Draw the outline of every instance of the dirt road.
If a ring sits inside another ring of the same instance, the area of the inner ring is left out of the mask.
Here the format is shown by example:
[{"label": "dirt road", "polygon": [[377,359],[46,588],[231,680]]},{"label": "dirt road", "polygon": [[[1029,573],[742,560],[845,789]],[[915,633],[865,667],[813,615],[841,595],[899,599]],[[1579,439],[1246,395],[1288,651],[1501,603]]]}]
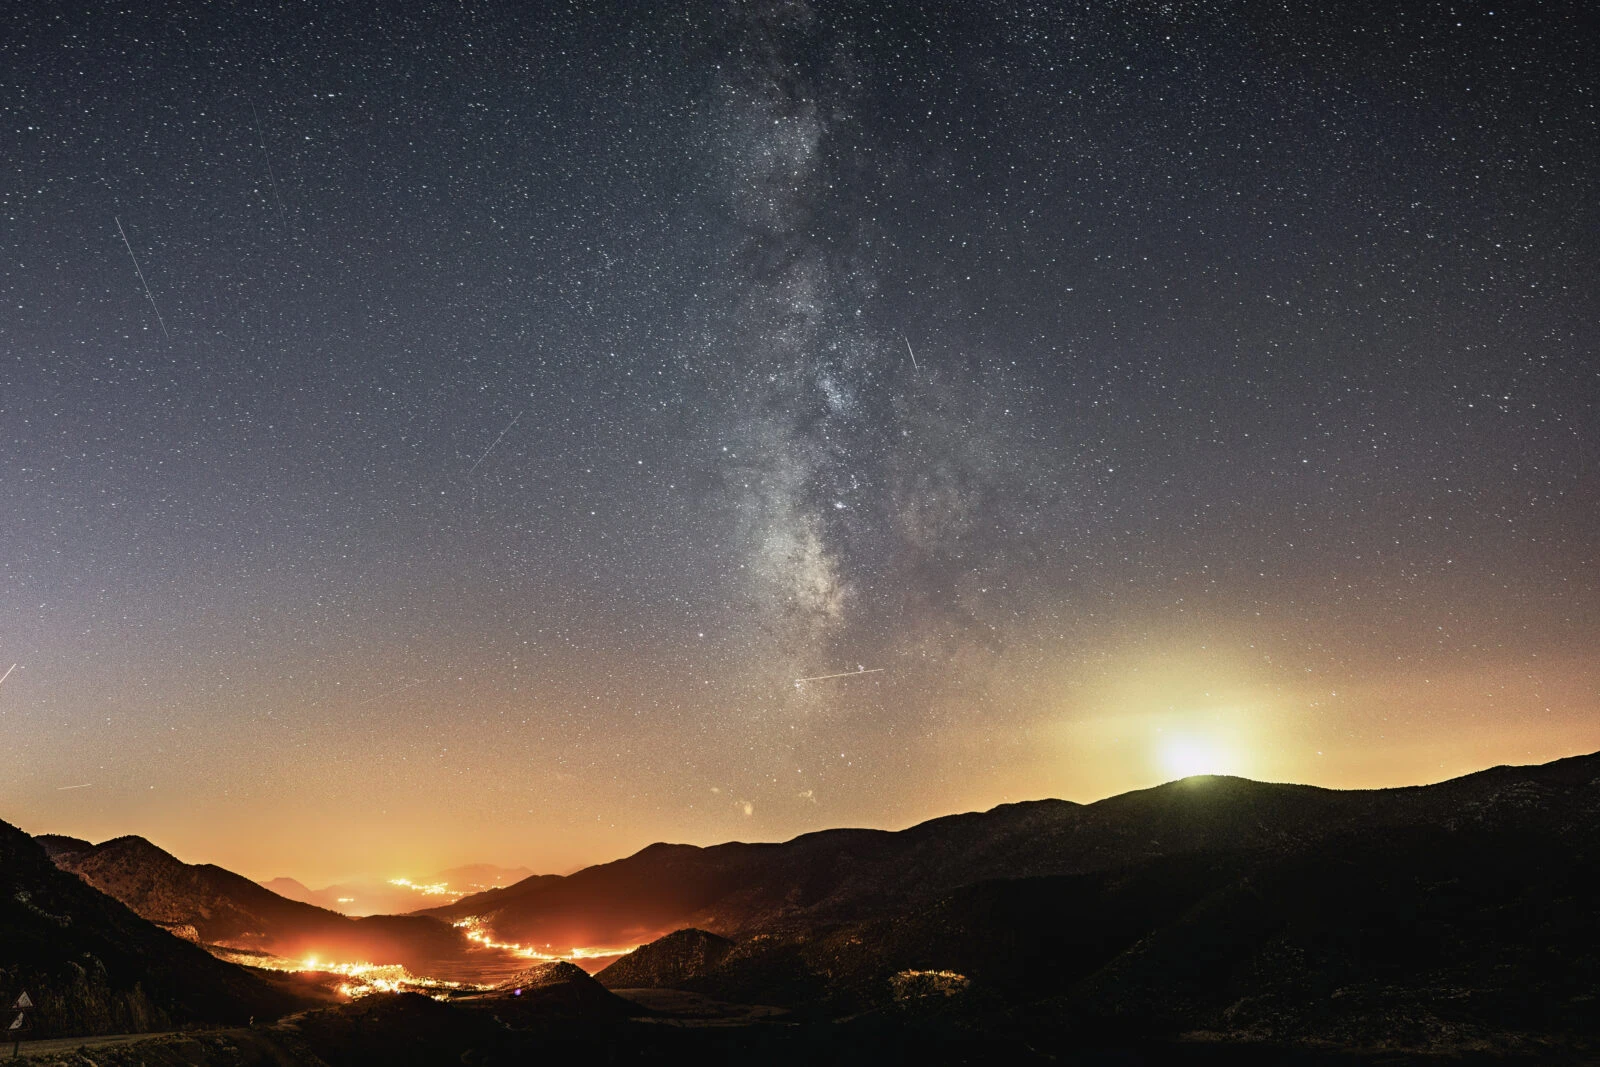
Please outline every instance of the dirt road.
[{"label": "dirt road", "polygon": [[[171,1036],[171,1032],[158,1032],[48,1039],[32,1041],[26,1040],[21,1042],[19,1055],[23,1060],[38,1055],[73,1051],[77,1049],[129,1044],[138,1041]],[[7,1041],[0,1048],[0,1062],[12,1058],[12,1043]]]}]

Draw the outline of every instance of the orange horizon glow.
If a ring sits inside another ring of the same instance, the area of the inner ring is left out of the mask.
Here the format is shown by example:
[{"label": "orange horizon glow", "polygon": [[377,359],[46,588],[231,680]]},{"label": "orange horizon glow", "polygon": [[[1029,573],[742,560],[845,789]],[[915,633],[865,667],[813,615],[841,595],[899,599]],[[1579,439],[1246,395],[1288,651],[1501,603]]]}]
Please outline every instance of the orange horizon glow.
[{"label": "orange horizon glow", "polygon": [[[879,820],[841,818],[767,822],[769,833],[751,834],[749,820],[731,821],[722,831],[676,832],[657,821],[653,832],[602,835],[611,848],[542,847],[530,842],[530,853],[547,852],[564,858],[546,864],[502,858],[496,865],[529,867],[537,872],[570,874],[592,865],[614,861],[661,841],[706,847],[730,841],[784,841],[809,832],[841,826],[898,830],[949,814],[986,810],[1000,804],[1055,798],[1086,804],[1185,777],[1167,758],[1182,758],[1160,746],[1162,735],[1153,729],[1142,747],[1123,743],[1127,722],[1102,744],[1083,744],[1083,732],[1104,732],[1090,721],[1053,729],[1044,748],[1082,769],[1083,789],[1026,788],[1051,776],[1033,753],[1033,766],[1011,768],[1019,783],[1010,786],[989,774],[973,777],[944,801],[899,804]],[[1382,789],[1432,784],[1501,765],[1532,765],[1600,751],[1599,723],[1586,743],[1573,744],[1560,730],[1464,731],[1446,741],[1407,736],[1383,750],[1333,739],[1295,761],[1267,746],[1254,750],[1209,742],[1196,747],[1219,758],[1201,760],[1191,751],[1188,774],[1217,773],[1265,781],[1349,790]],[[99,843],[126,835],[141,836],[188,863],[218,865],[262,883],[284,875],[301,851],[283,846],[307,844],[299,833],[264,833],[271,852],[285,860],[264,868],[272,873],[254,876],[247,872],[263,870],[259,857],[241,848],[237,837],[176,813],[152,812],[148,821],[96,816],[63,826],[63,820],[18,820],[26,832],[63,834]],[[357,881],[370,876],[335,866],[322,877],[288,874],[307,886]],[[457,843],[436,858],[411,862],[413,868],[442,869],[472,861]],[[356,835],[347,828],[310,854],[337,851],[337,843]],[[408,854],[416,855],[415,832],[402,831]],[[445,904],[469,894],[449,889],[437,898]],[[485,853],[504,857],[504,844],[485,842]],[[405,878],[385,878],[390,885],[415,885]],[[373,866],[393,869],[400,864],[378,861]],[[1099,750],[1099,757],[1082,758],[1085,750]],[[419,899],[417,909],[438,906]]]},{"label": "orange horizon glow", "polygon": [[[1344,790],[1426,785],[1501,764],[1533,764],[1600,750],[1600,665],[1584,654],[1486,657],[1473,663],[1289,662],[1280,644],[1190,630],[1128,642],[1118,654],[1003,681],[1017,709],[1002,730],[980,716],[951,716],[943,729],[907,743],[894,729],[863,726],[861,740],[832,747],[831,786],[805,769],[776,764],[757,773],[705,763],[658,779],[617,774],[610,754],[576,764],[584,779],[560,770],[528,774],[491,744],[462,739],[460,774],[422,767],[410,778],[391,780],[380,763],[347,765],[337,777],[309,774],[293,763],[254,790],[223,789],[204,805],[175,790],[126,791],[112,804],[90,788],[65,792],[33,784],[27,765],[0,797],[0,816],[32,833],[63,833],[97,842],[136,833],[189,863],[211,863],[262,881],[290,874],[307,887],[378,879],[418,895],[413,910],[448,901],[455,888],[398,872],[435,871],[481,862],[557,875],[626,857],[657,841],[707,846],[729,841],[778,841],[836,826],[899,829],[945,815],[1054,796],[1083,804],[1200,772]],[[836,725],[822,712],[793,726],[820,736]],[[675,743],[666,730],[656,740],[665,752]],[[883,770],[861,775],[863,761]]]}]

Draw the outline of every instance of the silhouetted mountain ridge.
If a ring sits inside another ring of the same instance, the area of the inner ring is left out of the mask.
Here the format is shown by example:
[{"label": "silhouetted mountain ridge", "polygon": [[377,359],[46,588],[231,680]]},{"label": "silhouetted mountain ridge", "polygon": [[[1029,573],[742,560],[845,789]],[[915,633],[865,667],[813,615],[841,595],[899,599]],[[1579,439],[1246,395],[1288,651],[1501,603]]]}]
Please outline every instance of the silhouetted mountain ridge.
[{"label": "silhouetted mountain ridge", "polygon": [[43,848],[53,861],[59,856],[70,855],[88,851],[94,847],[92,843],[88,841],[63,835],[44,834],[33,837]]},{"label": "silhouetted mountain ridge", "polygon": [[150,924],[119,902],[55,866],[44,848],[17,828],[0,823],[0,991],[27,992],[37,1005],[34,1036],[141,1031],[201,1021],[241,1024],[252,1015],[275,1015],[305,1005],[298,996],[244,969],[222,961]]},{"label": "silhouetted mountain ridge", "polygon": [[[1579,1062],[1600,1048],[1600,755],[1532,767],[1500,767],[1429,786],[1352,792],[1201,776],[1084,805],[1042,800],[934,819],[902,831],[831,829],[775,844],[658,845],[564,878],[545,875],[459,902],[505,939],[612,947],[678,915],[706,916],[649,942],[591,979],[569,963],[539,963],[499,990],[462,995],[450,1006],[414,998],[379,999],[303,1018],[279,1037],[313,1044],[332,1063],[392,1060],[485,1062],[491,1048],[515,1055],[565,1039],[604,1048],[715,1050],[733,1026],[757,1031],[730,1041],[741,1062],[787,1048],[797,1062],[833,1062],[841,1050],[874,1049],[866,1063],[917,1042],[919,1063],[955,1047],[963,1063],[1074,1058],[1084,1048],[1163,1048],[1187,1062],[1230,1062],[1237,1051],[1264,1050],[1255,1062],[1315,1062],[1326,1049],[1381,1049],[1382,1056],[1517,1057]],[[223,904],[239,904],[221,869],[185,866],[140,838],[99,845],[97,866],[151,906],[200,901],[177,892],[189,877],[217,887]],[[646,1019],[604,988],[656,987]],[[55,923],[62,913],[23,893],[32,923]],[[1216,1059],[1188,1059],[1186,1033],[1215,1043]],[[64,866],[89,855],[68,839],[51,842]],[[120,1011],[153,1013],[132,999]]]},{"label": "silhouetted mountain ridge", "polygon": [[[1600,760],[1588,757],[1543,768],[1502,769],[1435,786],[1351,796],[1233,780],[1188,781],[1115,799],[1128,837],[1159,842],[1251,842],[1250,847],[1203,847],[1132,857],[1120,867],[979,881],[921,899],[914,906],[847,919],[772,926],[743,936],[710,966],[675,971],[670,965],[689,931],[679,931],[623,957],[596,976],[603,985],[627,989],[643,978],[722,1000],[781,1005],[822,1018],[916,1018],[928,1011],[946,1024],[1044,1049],[1204,1032],[1219,1040],[1402,1050],[1443,1055],[1529,1051],[1577,1055],[1600,1048]],[[1307,814],[1330,819],[1323,833],[1305,832]],[[1257,824],[1253,831],[1226,823],[1242,814]]]},{"label": "silhouetted mountain ridge", "polygon": [[60,851],[54,857],[56,864],[133,909],[146,920],[174,929],[190,928],[203,943],[271,952],[296,959],[309,955],[401,963],[414,969],[470,951],[461,932],[425,916],[378,916],[356,919],[280,896],[251,880],[212,864],[186,864],[140,836],[124,836],[98,844],[85,851]]},{"label": "silhouetted mountain ridge", "polygon": [[1533,804],[1544,819],[1573,830],[1586,812],[1560,813],[1566,794],[1600,777],[1600,753],[1533,767],[1498,767],[1430,786],[1345,791],[1219,776],[1191,778],[1082,805],[1056,799],[1009,804],[983,812],[944,816],[898,832],[845,828],[809,833],[783,843],[730,843],[709,847],[656,843],[626,858],[582,870],[564,878],[543,876],[425,912],[446,919],[480,916],[503,939],[560,946],[618,946],[689,926],[732,937],[890,915],[963,886],[994,879],[1062,876],[1120,869],[1156,858],[1202,852],[1283,853],[1304,849],[1333,834],[1391,828],[1488,826]]}]

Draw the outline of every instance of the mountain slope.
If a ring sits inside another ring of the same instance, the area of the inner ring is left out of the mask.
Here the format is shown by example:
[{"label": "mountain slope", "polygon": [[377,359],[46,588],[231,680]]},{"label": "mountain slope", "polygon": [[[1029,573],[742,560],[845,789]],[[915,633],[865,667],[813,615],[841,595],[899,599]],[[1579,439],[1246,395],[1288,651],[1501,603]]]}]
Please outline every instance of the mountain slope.
[{"label": "mountain slope", "polygon": [[26,990],[38,1006],[33,1037],[151,1030],[200,1021],[240,1024],[253,1016],[270,1017],[305,1006],[299,997],[244,969],[222,961],[148,923],[121,904],[55,866],[41,845],[16,828],[0,821],[0,990],[14,994]]},{"label": "mountain slope", "polygon": [[1540,808],[1454,828],[1417,827],[1339,834],[1292,855],[1261,858],[1174,921],[1162,924],[1039,1013],[1104,1030],[1144,1033],[1201,1030],[1357,1047],[1388,1043],[1436,1051],[1517,1044],[1544,1035],[1588,1041],[1600,1040],[1600,967],[1600,787],[1587,787],[1589,824],[1552,827]]},{"label": "mountain slope", "polygon": [[1533,804],[1547,821],[1581,817],[1561,812],[1562,798],[1600,776],[1600,754],[1534,767],[1501,767],[1431,786],[1384,790],[1342,791],[1207,775],[1082,805],[1052,800],[1005,805],[987,812],[948,816],[900,831],[836,830],[807,834],[782,844],[653,845],[632,856],[561,877],[543,876],[425,912],[454,921],[476,915],[499,939],[567,947],[617,946],[648,941],[670,930],[693,926],[730,937],[896,914],[964,885],[1000,878],[1061,876],[1122,869],[1154,858],[1209,852],[1292,853],[1332,834],[1416,827],[1491,826]]},{"label": "mountain slope", "polygon": [[176,929],[191,928],[201,942],[270,952],[296,959],[312,955],[337,959],[400,963],[411,969],[426,969],[432,962],[464,956],[471,948],[461,933],[446,924],[425,916],[379,916],[357,919],[282,897],[248,879],[214,865],[188,865],[141,837],[129,836],[108,841],[84,851],[63,851],[54,856],[57,864],[156,924]]},{"label": "mountain slope", "polygon": [[640,947],[598,972],[594,978],[607,989],[646,988],[688,988],[687,984],[714,971],[735,947],[735,942],[704,931],[690,928],[674,932]]},{"label": "mountain slope", "polygon": [[88,851],[94,847],[91,842],[85,840],[62,835],[44,834],[35,836],[34,840],[43,847],[53,861],[62,856],[67,856]]},{"label": "mountain slope", "polygon": [[984,1032],[1010,1035],[1035,1048],[1071,1049],[1088,1041],[1127,1042],[1203,1031],[1220,1040],[1402,1050],[1423,1055],[1600,1049],[1600,788],[1599,781],[1552,805],[1526,805],[1492,822],[1341,832],[1301,851],[1201,852],[1142,861],[1124,870],[989,881],[967,886],[898,916],[754,935],[694,971],[654,965],[691,931],[676,932],[618,961],[595,977],[612,989],[656,984],[740,1003],[778,1004],[823,1019],[924,1011]]}]

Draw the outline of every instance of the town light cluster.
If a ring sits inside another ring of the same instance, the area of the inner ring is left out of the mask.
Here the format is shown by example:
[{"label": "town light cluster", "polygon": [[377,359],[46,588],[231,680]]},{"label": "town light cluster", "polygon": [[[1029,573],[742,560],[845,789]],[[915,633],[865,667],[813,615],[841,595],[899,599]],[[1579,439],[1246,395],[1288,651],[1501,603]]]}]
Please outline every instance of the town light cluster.
[{"label": "town light cluster", "polygon": [[454,923],[470,941],[488,948],[504,951],[522,958],[548,961],[590,959],[624,955],[635,950],[637,945],[618,948],[597,948],[593,947],[573,948],[567,953],[555,953],[526,946],[519,943],[497,941],[484,929],[484,920],[479,916],[470,916]]}]

